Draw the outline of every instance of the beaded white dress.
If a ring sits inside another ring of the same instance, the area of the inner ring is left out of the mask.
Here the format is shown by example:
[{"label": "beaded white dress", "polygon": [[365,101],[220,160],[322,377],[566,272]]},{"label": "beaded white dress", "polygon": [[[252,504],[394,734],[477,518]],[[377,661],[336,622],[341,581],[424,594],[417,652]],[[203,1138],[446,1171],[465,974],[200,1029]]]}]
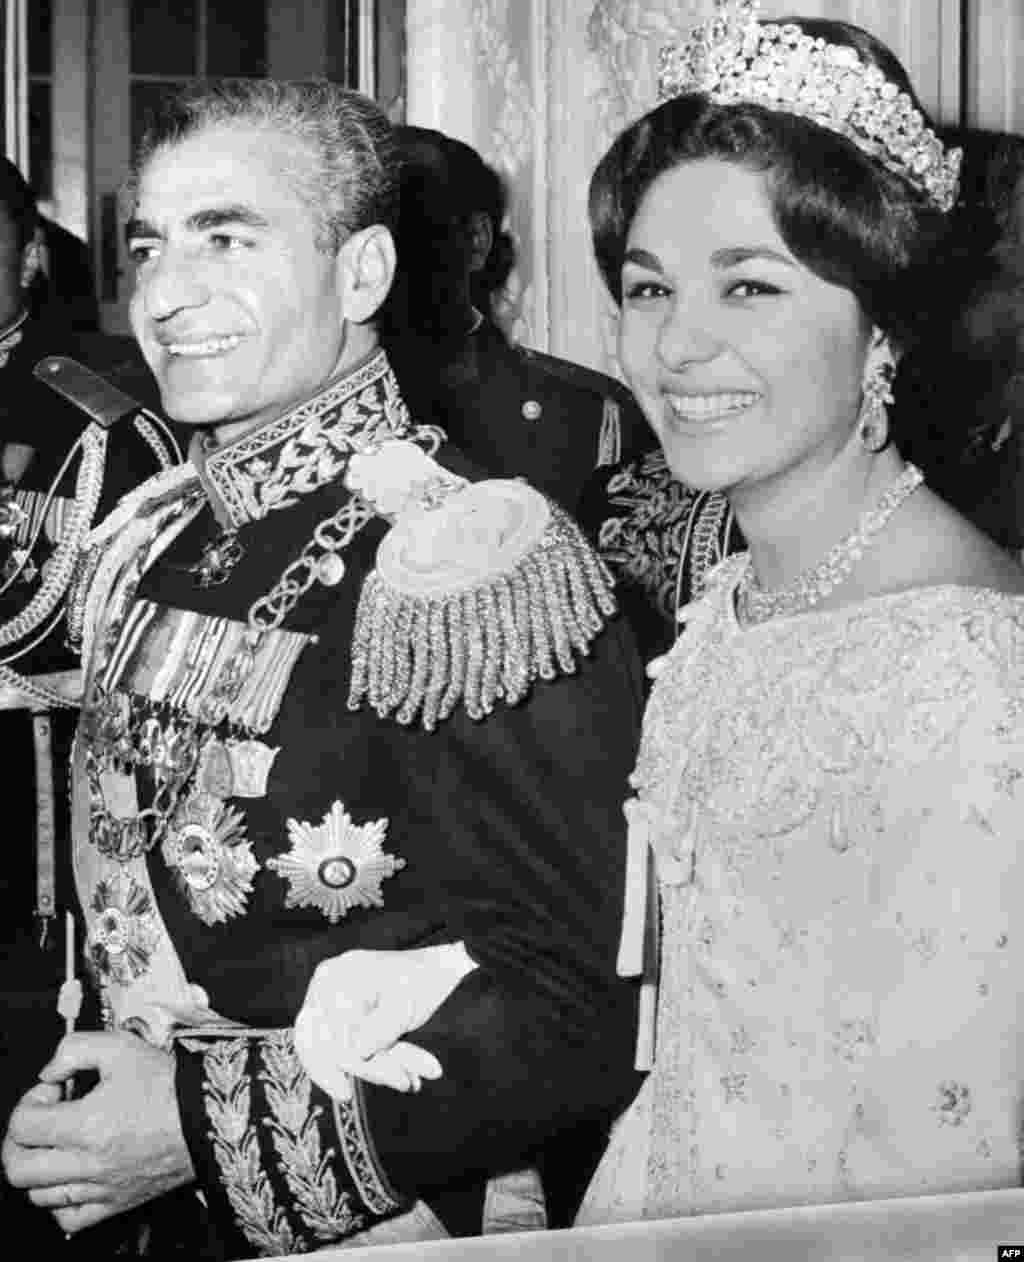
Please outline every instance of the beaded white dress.
[{"label": "beaded white dress", "polygon": [[741,628],[732,600],[747,554],[723,562],[662,666],[650,698],[636,773],[630,828],[648,836],[656,858],[662,913],[660,975],[654,1067],[632,1107],[620,1119],[577,1221],[586,1223],[1020,1185],[1024,1082],[1024,597],[949,585],[888,595],[836,611],[813,611]]}]

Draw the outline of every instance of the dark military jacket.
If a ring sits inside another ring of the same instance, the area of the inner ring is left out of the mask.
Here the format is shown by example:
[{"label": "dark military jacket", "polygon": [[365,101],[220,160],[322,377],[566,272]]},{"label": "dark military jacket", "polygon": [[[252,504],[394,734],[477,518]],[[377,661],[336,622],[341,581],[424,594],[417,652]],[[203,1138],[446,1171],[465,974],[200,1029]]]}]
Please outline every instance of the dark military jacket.
[{"label": "dark military jacket", "polygon": [[[56,316],[28,315],[0,334],[0,454],[9,442],[32,449],[32,457],[14,484],[0,484],[0,662],[0,686],[14,686],[11,671],[20,679],[77,668],[78,658],[66,645],[62,600],[86,527],[106,514],[126,492],[181,457],[158,418],[128,417],[104,436],[94,425],[83,442],[89,417],[36,378],[33,371],[38,362],[49,355],[71,356],[117,374],[124,362],[137,366],[141,357],[128,353],[121,339],[79,336]],[[8,976],[30,973],[45,973],[52,958],[38,953],[37,930],[28,938],[34,911],[46,919],[53,915],[69,886],[65,871],[67,845],[56,846],[55,837],[66,839],[63,751],[72,737],[74,714],[58,709],[36,720],[36,739],[51,742],[51,754],[33,743],[32,723],[26,709],[0,711],[0,737],[5,751],[6,816],[9,829],[24,842],[10,850],[0,882],[0,939],[10,966]],[[34,1018],[18,1022],[18,1056],[30,1042],[29,1027],[45,1032],[44,1058],[52,1046],[52,1031]],[[48,790],[49,777],[36,779],[36,758],[42,772],[50,766],[55,789]],[[41,807],[44,818],[52,812],[56,826],[37,828]]]},{"label": "dark military jacket", "polygon": [[679,481],[667,466],[661,447],[651,446],[647,450],[594,473],[582,493],[578,509],[579,521],[615,577],[621,607],[632,626],[645,661],[669,650],[679,631],[679,614],[689,602],[702,594],[707,576],[721,559],[744,546],[744,540],[723,494],[697,491]]},{"label": "dark military jacket", "polygon": [[617,462],[649,439],[649,429],[631,394],[622,384],[599,372],[510,342],[496,325],[485,319],[478,329],[456,346],[439,347],[435,355],[415,344],[398,345],[391,354],[401,383],[422,414],[431,414],[445,429],[451,441],[485,471],[498,476],[521,476],[574,513],[584,484],[595,468]]},{"label": "dark military jacket", "polygon": [[[27,488],[47,490],[88,421],[88,416],[35,377],[33,370],[40,360],[53,355],[69,356],[95,370],[145,406],[156,406],[155,384],[139,354],[125,339],[77,332],[51,314],[28,317],[18,328],[9,350],[4,351],[5,338],[0,334],[0,445],[11,441],[33,447],[36,452],[22,482]],[[103,493],[98,516],[102,516],[122,496],[167,463],[174,440],[169,441],[167,424],[150,416],[148,423],[136,426],[131,419],[111,430]]]},{"label": "dark military jacket", "polygon": [[[641,689],[629,629],[613,616],[606,576],[570,519],[523,482],[481,482],[438,431],[411,422],[383,353],[285,417],[154,479],[115,513],[91,544],[87,593],[75,601],[89,675],[74,769],[75,863],[88,922],[87,957],[104,992],[108,1021],[175,1048],[180,1116],[209,1207],[242,1255],[317,1247],[366,1227],[419,1197],[437,1205],[456,1187],[522,1164],[547,1140],[618,1111],[634,1091],[635,991],[614,972],[624,886],[624,798],[638,734]],[[356,948],[396,950],[462,941],[476,966],[411,1038],[438,1058],[445,1072],[411,1095],[352,1079],[349,1100],[331,1099],[305,1073],[290,1032],[317,962]]]},{"label": "dark military jacket", "polygon": [[[120,339],[77,334],[54,316],[27,316],[8,338],[0,334],[0,454],[8,443],[32,448],[33,454],[15,486],[0,488],[0,573],[6,569],[0,601],[0,624],[19,613],[38,592],[42,573],[58,542],[67,537],[78,502],[89,503],[91,487],[83,481],[83,449],[78,445],[90,417],[34,376],[35,365],[50,355],[68,356],[94,368],[129,391],[132,398],[139,376],[139,356],[126,351]],[[175,437],[160,417],[142,414],[142,402],[138,414],[121,422],[103,437],[90,483],[98,485],[92,509],[94,522],[101,520],[125,494],[158,471],[182,459]],[[30,674],[71,667],[77,661],[65,650],[62,626],[17,660],[17,670]],[[20,572],[13,576],[12,551]]]}]

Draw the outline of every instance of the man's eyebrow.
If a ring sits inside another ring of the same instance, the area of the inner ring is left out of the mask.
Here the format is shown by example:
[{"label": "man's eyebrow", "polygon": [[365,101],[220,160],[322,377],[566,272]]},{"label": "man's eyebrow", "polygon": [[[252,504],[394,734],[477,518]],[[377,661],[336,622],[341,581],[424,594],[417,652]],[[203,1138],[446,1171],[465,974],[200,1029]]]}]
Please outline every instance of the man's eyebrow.
[{"label": "man's eyebrow", "polygon": [[155,226],[146,220],[133,217],[127,221],[124,231],[126,241],[138,238],[158,238],[162,235]]},{"label": "man's eyebrow", "polygon": [[711,254],[711,261],[714,267],[727,268],[739,265],[752,260],[762,260],[779,263],[789,267],[796,267],[795,262],[791,257],[769,246],[719,248]]},{"label": "man's eyebrow", "polygon": [[266,217],[250,206],[243,204],[230,204],[223,206],[213,207],[195,212],[186,218],[185,225],[188,230],[201,231],[232,225],[261,229],[269,227],[269,222]]},{"label": "man's eyebrow", "polygon": [[[230,204],[225,206],[213,207],[194,212],[185,219],[185,228],[190,231],[200,232],[232,225],[258,229],[269,228],[269,222],[264,215],[246,204]],[[132,217],[125,226],[125,239],[150,238],[163,239],[164,233],[148,220]]]}]

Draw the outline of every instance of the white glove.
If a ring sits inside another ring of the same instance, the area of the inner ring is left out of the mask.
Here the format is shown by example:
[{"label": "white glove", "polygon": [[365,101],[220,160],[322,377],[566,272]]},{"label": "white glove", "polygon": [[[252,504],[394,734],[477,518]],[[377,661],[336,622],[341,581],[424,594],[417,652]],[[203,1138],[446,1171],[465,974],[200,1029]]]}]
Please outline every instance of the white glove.
[{"label": "white glove", "polygon": [[477,966],[460,943],[408,950],[354,950],[320,962],[315,971],[295,1023],[294,1043],[298,1057],[312,1080],[335,1098],[347,1099],[351,1093],[348,1074],[402,1091],[418,1091],[423,1078],[438,1079],[444,1071],[434,1055],[400,1037],[422,1025],[435,1012],[467,973]]}]

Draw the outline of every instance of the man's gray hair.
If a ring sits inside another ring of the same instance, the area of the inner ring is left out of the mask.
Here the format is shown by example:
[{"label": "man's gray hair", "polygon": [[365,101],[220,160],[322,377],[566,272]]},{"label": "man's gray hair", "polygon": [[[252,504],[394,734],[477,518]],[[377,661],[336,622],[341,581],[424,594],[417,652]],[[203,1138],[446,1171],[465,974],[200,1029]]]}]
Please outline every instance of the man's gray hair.
[{"label": "man's gray hair", "polygon": [[289,172],[299,197],[308,205],[318,223],[317,248],[334,254],[349,234],[374,224],[395,227],[399,162],[391,125],[382,111],[365,96],[325,80],[294,81],[225,79],[198,81],[165,100],[152,118],[138,150],[131,175],[124,191],[129,207],[134,207],[140,177],[153,155],[215,125],[263,128],[285,137],[296,148],[294,170]]}]

